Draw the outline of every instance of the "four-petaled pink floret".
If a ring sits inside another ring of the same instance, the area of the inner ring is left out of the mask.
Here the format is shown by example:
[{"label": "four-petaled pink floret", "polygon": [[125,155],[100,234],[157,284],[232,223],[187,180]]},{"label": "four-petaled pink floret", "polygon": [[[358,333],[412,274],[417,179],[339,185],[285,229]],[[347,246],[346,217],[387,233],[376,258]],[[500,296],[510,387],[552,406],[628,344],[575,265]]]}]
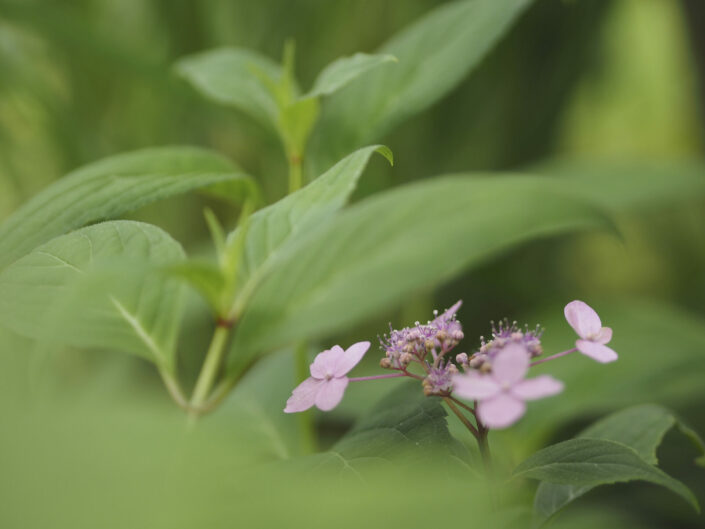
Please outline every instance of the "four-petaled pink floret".
[{"label": "four-petaled pink floret", "polygon": [[525,401],[538,399],[556,394],[563,390],[563,383],[548,375],[543,375],[530,379],[524,379],[530,364],[530,355],[525,346],[518,343],[510,343],[497,353],[491,364],[491,372],[485,375],[473,370],[453,377],[453,390],[455,395],[465,398],[478,401],[477,410],[478,417],[485,426],[495,429],[505,428],[515,423],[526,411]]},{"label": "four-petaled pink floret", "polygon": [[608,327],[602,327],[601,321],[597,313],[589,306],[584,302],[576,300],[566,305],[564,312],[567,321],[576,332],[580,338],[576,342],[576,347],[579,352],[601,363],[607,363],[617,360],[618,356],[616,352],[605,345],[612,339],[612,330]]},{"label": "four-petaled pink floret", "polygon": [[305,411],[314,405],[323,411],[329,411],[336,407],[341,401],[349,381],[347,373],[356,366],[370,347],[370,342],[364,341],[353,344],[346,351],[337,345],[328,350],[319,353],[310,367],[311,376],[294,389],[292,395],[287,401],[284,412],[291,413]]}]

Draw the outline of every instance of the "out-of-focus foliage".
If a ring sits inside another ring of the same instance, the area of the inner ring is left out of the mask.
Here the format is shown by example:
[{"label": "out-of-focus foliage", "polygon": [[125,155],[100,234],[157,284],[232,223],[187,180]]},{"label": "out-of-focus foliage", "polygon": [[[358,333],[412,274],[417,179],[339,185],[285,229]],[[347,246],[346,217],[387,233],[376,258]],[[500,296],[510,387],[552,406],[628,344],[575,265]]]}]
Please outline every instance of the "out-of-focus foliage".
[{"label": "out-of-focus foliage", "polygon": [[[705,431],[702,413],[705,342],[705,236],[702,78],[693,57],[702,57],[702,21],[684,19],[683,2],[656,0],[601,0],[588,2],[487,0],[455,4],[433,0],[312,2],[206,0],[0,0],[0,219],[9,219],[0,235],[0,262],[5,266],[51,238],[94,222],[126,215],[161,226],[192,255],[210,256],[204,205],[213,208],[229,229],[240,214],[246,173],[254,176],[267,204],[285,195],[287,166],[277,139],[267,129],[269,102],[234,111],[203,99],[172,69],[177,60],[226,46],[250,50],[276,70],[287,39],[296,41],[296,73],[302,87],[315,87],[318,73],[337,58],[359,52],[392,54],[399,60],[377,65],[336,93],[322,96],[320,119],[311,140],[308,178],[319,175],[355,148],[382,141],[395,153],[395,167],[374,161],[360,180],[350,209],[323,227],[288,258],[305,273],[317,273],[314,249],[326,246],[367,211],[399,196],[412,211],[408,220],[439,227],[432,233],[389,235],[395,259],[404,251],[436,271],[461,268],[426,238],[462,233],[452,257],[474,255],[495,241],[497,226],[445,224],[444,207],[463,200],[451,179],[419,183],[394,196],[393,188],[431,175],[514,169],[555,179],[550,191],[525,193],[513,208],[537,223],[559,206],[554,199],[562,193],[605,208],[614,217],[617,231],[567,236],[510,251],[463,275],[432,295],[426,282],[381,276],[382,286],[404,280],[407,301],[401,310],[347,329],[319,322],[330,307],[317,298],[294,307],[328,307],[302,314],[303,324],[332,333],[313,349],[384,333],[387,319],[406,324],[461,297],[468,353],[491,320],[506,316],[546,326],[545,350],[556,351],[575,340],[560,314],[564,303],[578,297],[595,305],[613,330],[620,361],[604,368],[572,356],[550,365],[553,373],[567,384],[564,396],[535,403],[515,429],[490,435],[498,471],[505,474],[541,447],[569,439],[602,414],[650,402],[666,405],[697,430]],[[470,471],[448,474],[447,461],[426,462],[418,469],[378,474],[373,460],[364,474],[338,456],[304,456],[296,419],[280,412],[296,380],[289,351],[268,357],[249,371],[221,408],[192,427],[163,394],[158,377],[137,358],[55,349],[0,330],[0,407],[5,421],[0,439],[0,525],[11,527],[375,526],[390,520],[402,527],[453,524],[515,527],[529,519],[534,490],[525,481],[500,491],[501,510]],[[590,491],[556,517],[556,527],[698,527],[704,520],[652,485],[633,484]],[[316,417],[322,451],[341,449],[380,415],[369,414],[394,383],[350,388],[341,409]],[[193,173],[187,160],[100,172],[108,160],[69,175],[75,168],[120,152],[176,143],[203,147],[192,155],[211,159],[212,171]],[[183,378],[192,381],[206,347],[211,323],[201,299],[188,296],[178,350]],[[698,453],[679,436],[667,432],[659,449],[659,466],[685,483],[703,504],[705,477],[691,462]],[[34,275],[19,278],[0,301],[7,323],[22,310],[39,318],[49,296],[37,293],[35,310],[14,303],[23,282],[60,289],[59,264],[34,261]],[[149,356],[120,311],[103,314],[122,347]],[[148,304],[134,306],[169,344],[172,319],[150,294]],[[364,232],[350,240],[345,267],[362,266],[365,239],[382,236],[360,220]],[[90,335],[53,317],[45,329],[50,337],[60,329],[73,345],[91,344]],[[436,26],[423,46],[414,42],[414,22],[437,6]],[[104,270],[131,297],[137,285],[118,259]],[[186,191],[220,183],[236,183],[226,189],[235,204]],[[308,480],[301,465],[321,457],[335,461]],[[511,192],[497,200],[478,200],[478,213],[513,201]],[[66,193],[55,197],[40,192],[56,180]],[[276,304],[277,281],[260,294]],[[387,403],[391,426],[404,412]],[[429,401],[434,416],[443,431],[442,408]],[[480,5],[482,16],[466,20],[472,3]],[[423,204],[422,191],[437,189],[432,204]],[[409,87],[395,100],[383,88]],[[466,440],[454,421],[447,421],[451,435]],[[579,216],[571,197],[560,210]],[[24,260],[56,259],[34,251]],[[373,373],[375,353],[360,370]],[[22,273],[20,260],[2,275]],[[469,191],[486,183],[462,182]],[[40,217],[29,211],[42,200]],[[67,302],[65,318],[78,306]],[[80,216],[66,213],[80,203]],[[380,198],[365,198],[388,188]]]}]

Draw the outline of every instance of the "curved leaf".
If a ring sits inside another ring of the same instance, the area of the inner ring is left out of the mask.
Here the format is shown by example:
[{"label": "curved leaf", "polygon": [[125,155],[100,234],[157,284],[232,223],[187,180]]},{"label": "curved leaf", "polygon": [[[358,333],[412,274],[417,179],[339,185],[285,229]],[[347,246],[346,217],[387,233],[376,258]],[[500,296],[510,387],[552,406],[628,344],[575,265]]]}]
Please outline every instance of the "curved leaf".
[{"label": "curved leaf", "polygon": [[[244,285],[239,304],[235,309],[236,317],[278,255],[295,237],[315,228],[326,218],[342,207],[356,187],[359,178],[373,153],[378,152],[392,162],[391,152],[384,146],[370,146],[359,150],[347,156],[318,178],[302,189],[265,208],[258,211],[250,217],[243,257],[238,273],[240,284]],[[234,239],[240,228],[228,234],[228,243]]]},{"label": "curved leaf", "polygon": [[634,449],[620,443],[599,439],[581,439],[570,440],[553,445],[539,451],[520,464],[514,471],[514,476],[531,478],[553,483],[588,489],[599,485],[638,480],[647,481],[667,488],[679,495],[699,511],[698,502],[690,490],[681,482],[672,478],[656,467],[644,461]]},{"label": "curved leaf", "polygon": [[345,153],[367,143],[378,141],[396,125],[428,107],[455,87],[480,61],[505,32],[531,0],[466,0],[442,5],[393,37],[376,52],[381,55],[389,54],[399,59],[399,63],[392,67],[375,69],[326,101],[319,125],[311,141],[311,154],[314,174]]},{"label": "curved leaf", "polygon": [[363,53],[357,53],[349,57],[340,58],[331,63],[322,70],[317,77],[311,90],[303,97],[315,97],[325,95],[329,95],[341,89],[358,77],[375,68],[386,63],[394,62],[398,62],[394,56],[390,55],[371,55]]},{"label": "curved leaf", "polygon": [[[666,432],[680,423],[669,410],[657,405],[640,405],[616,412],[598,421],[579,434],[579,438],[603,439],[618,442],[631,448],[646,462],[652,465],[657,465],[656,451]],[[534,510],[539,522],[544,522],[562,508],[591,490],[594,486],[586,485],[576,486],[576,485],[542,482],[538,487],[534,501]],[[693,442],[701,454],[703,453],[703,444],[698,435],[688,429],[688,435],[694,435]]]},{"label": "curved leaf", "polygon": [[180,245],[162,230],[152,225],[130,221],[111,221],[84,228],[56,238],[37,248],[0,272],[0,323],[19,334],[46,342],[51,346],[62,345],[111,349],[132,353],[151,360],[163,368],[172,369],[174,364],[174,344],[181,314],[182,286],[155,271],[155,267],[170,266],[185,259]]},{"label": "curved leaf", "polygon": [[276,131],[278,126],[279,105],[271,88],[281,77],[283,72],[280,65],[268,58],[256,52],[240,48],[221,48],[186,57],[176,63],[176,71],[194,86],[202,94],[215,102],[231,106],[248,115],[270,130]]},{"label": "curved leaf", "polygon": [[255,294],[242,318],[233,345],[231,358],[270,349],[279,344],[303,338],[312,338],[357,322],[389,307],[416,290],[438,284],[496,253],[528,240],[573,230],[605,225],[606,221],[600,212],[568,196],[553,192],[551,180],[514,176],[483,178],[478,176],[437,178],[377,195],[357,204],[328,222],[320,225],[287,249]]},{"label": "curved leaf", "polygon": [[164,147],[141,150],[122,154],[101,160],[74,171],[37,194],[0,225],[0,269],[37,246],[56,236],[95,222],[111,219],[155,201],[179,194],[216,185],[228,185],[224,192],[233,193],[235,188],[252,186],[253,182],[222,156],[202,149],[190,147]]}]

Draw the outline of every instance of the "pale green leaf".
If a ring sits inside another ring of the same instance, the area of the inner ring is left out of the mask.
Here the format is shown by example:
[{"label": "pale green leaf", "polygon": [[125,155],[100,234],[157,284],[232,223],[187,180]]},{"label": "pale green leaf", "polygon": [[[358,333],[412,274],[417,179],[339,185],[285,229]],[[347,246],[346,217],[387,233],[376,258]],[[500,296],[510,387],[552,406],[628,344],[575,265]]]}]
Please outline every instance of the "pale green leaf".
[{"label": "pale green leaf", "polygon": [[224,157],[202,149],[190,147],[165,147],[141,150],[106,158],[72,172],[36,195],[0,225],[0,269],[37,246],[56,236],[95,222],[112,219],[152,202],[196,189],[227,183],[231,186],[249,186],[251,181]]},{"label": "pale green leaf", "polygon": [[[208,51],[184,58],[177,62],[176,71],[205,96],[218,103],[233,107],[248,115],[270,130],[276,131],[278,126],[279,106],[274,89],[282,75],[282,67],[270,59],[254,51],[238,48],[222,48]],[[290,98],[295,97],[295,91],[291,92]]]},{"label": "pale green leaf", "polygon": [[699,511],[698,502],[689,489],[681,482],[669,476],[659,469],[643,460],[635,450],[623,444],[608,440],[579,438],[570,440],[553,445],[539,451],[520,464],[514,471],[514,476],[532,478],[551,483],[593,488],[600,485],[637,480],[650,482],[667,488],[679,495]]},{"label": "pale green leaf", "polygon": [[443,4],[394,36],[376,52],[380,55],[393,55],[400,63],[389,67],[378,68],[357,79],[325,102],[319,125],[311,141],[312,170],[316,173],[344,154],[365,144],[378,141],[396,125],[427,108],[458,85],[496,43],[528,4],[529,0],[468,0]]},{"label": "pale green leaf", "polygon": [[318,75],[311,90],[303,97],[315,97],[325,95],[329,95],[341,89],[358,77],[386,63],[394,62],[398,62],[394,56],[390,55],[373,55],[362,53],[357,53],[349,57],[339,58],[325,67]]},{"label": "pale green leaf", "polygon": [[[241,321],[235,338],[232,357],[268,350],[280,344],[304,338],[311,338],[351,325],[391,306],[414,292],[440,283],[495,254],[528,240],[607,224],[601,213],[569,196],[554,192],[551,180],[512,176],[478,177],[442,177],[382,193],[357,204],[328,222],[312,226],[308,236],[289,248],[255,294]],[[541,207],[526,207],[533,203]]]},{"label": "pale green leaf", "polygon": [[87,227],[55,238],[34,250],[0,272],[0,323],[19,334],[45,342],[51,346],[70,346],[118,350],[142,356],[169,370],[173,369],[175,344],[181,313],[182,286],[153,270],[158,267],[170,266],[183,260],[184,254],[180,245],[162,230],[152,225],[130,221],[111,221]]},{"label": "pale green leaf", "polygon": [[[237,316],[247,300],[278,255],[292,239],[313,229],[333,213],[344,205],[355,188],[358,180],[373,153],[377,151],[391,161],[391,153],[387,148],[379,146],[371,146],[356,151],[343,159],[314,181],[302,189],[269,206],[258,211],[251,216],[243,256],[238,273],[238,280],[243,287],[239,305],[235,310]],[[239,228],[229,235],[228,244],[236,238]]]}]

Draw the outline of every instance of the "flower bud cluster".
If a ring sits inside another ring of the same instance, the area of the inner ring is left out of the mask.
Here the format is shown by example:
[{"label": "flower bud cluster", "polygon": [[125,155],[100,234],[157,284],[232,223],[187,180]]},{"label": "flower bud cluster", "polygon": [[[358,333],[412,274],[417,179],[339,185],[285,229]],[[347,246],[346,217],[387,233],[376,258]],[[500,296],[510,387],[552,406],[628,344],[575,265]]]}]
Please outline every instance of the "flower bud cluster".
[{"label": "flower bud cluster", "polygon": [[385,352],[385,356],[380,363],[381,367],[394,369],[405,370],[411,362],[423,363],[428,355],[432,356],[434,362],[441,357],[453,349],[464,337],[461,323],[457,321],[455,313],[460,306],[459,302],[439,316],[438,311],[434,311],[435,319],[423,324],[417,321],[413,327],[407,327],[400,330],[395,330],[390,327],[390,333],[380,340],[381,346]]},{"label": "flower bud cluster", "polygon": [[427,396],[435,395],[440,396],[450,396],[453,386],[452,382],[453,376],[459,373],[458,368],[450,361],[444,364],[443,363],[438,367],[430,367],[428,374],[422,383],[424,394]]},{"label": "flower bud cluster", "polygon": [[541,340],[543,331],[538,325],[535,329],[531,330],[525,325],[523,329],[518,326],[516,320],[510,324],[508,320],[504,318],[498,325],[492,324],[492,340],[486,341],[482,336],[480,349],[471,356],[468,362],[470,368],[487,371],[492,358],[509,344],[513,343],[524,346],[532,359],[541,355],[543,351]]}]

